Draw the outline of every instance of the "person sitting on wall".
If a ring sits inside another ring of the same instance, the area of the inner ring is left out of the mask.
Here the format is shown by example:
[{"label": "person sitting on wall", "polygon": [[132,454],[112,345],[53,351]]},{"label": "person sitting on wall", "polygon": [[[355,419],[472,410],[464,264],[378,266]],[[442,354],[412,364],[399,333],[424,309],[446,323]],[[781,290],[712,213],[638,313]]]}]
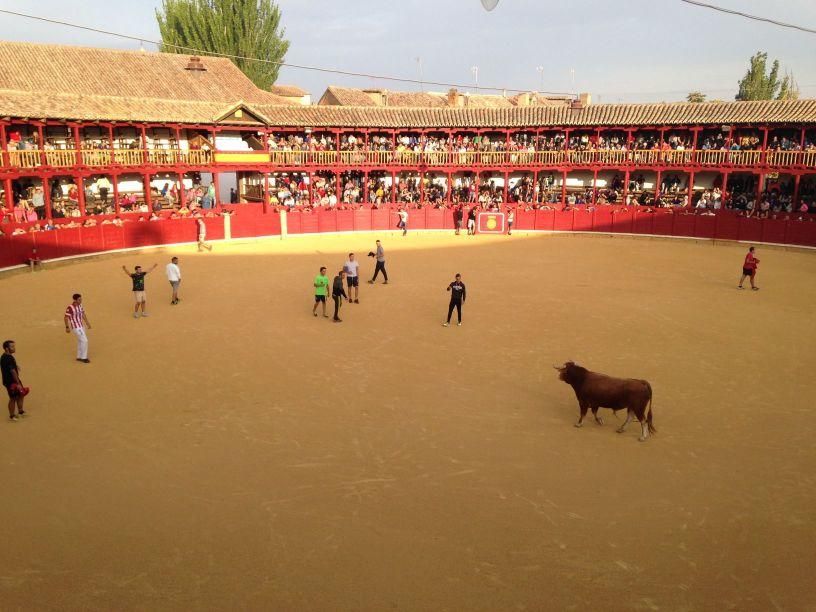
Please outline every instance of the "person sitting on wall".
[{"label": "person sitting on wall", "polygon": [[84,223],[83,222],[82,227],[96,227],[98,222],[94,219],[86,219]]},{"label": "person sitting on wall", "polygon": [[161,217],[155,212],[153,212],[150,214],[149,221],[161,221]]},{"label": "person sitting on wall", "polygon": [[24,235],[27,233],[25,229],[20,228],[16,228],[12,233],[11,235],[14,236]]},{"label": "person sitting on wall", "polygon": [[43,231],[43,230],[42,226],[38,223],[36,223],[29,228],[29,233],[35,233]]}]

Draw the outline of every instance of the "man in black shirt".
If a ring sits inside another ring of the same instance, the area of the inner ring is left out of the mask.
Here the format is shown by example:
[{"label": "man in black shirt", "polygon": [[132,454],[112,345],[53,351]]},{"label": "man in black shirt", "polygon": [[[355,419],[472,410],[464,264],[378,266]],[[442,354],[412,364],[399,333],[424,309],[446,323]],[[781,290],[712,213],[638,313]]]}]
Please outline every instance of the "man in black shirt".
[{"label": "man in black shirt", "polygon": [[133,317],[138,319],[141,307],[141,317],[149,316],[146,312],[146,298],[144,278],[150,272],[156,269],[159,264],[155,264],[149,271],[143,271],[141,266],[136,266],[133,274],[123,264],[122,268],[126,274],[132,279],[132,290],[134,295],[135,303]]},{"label": "man in black shirt", "polygon": [[476,217],[477,209],[475,203],[471,208],[468,213],[467,222],[467,230],[468,235],[475,235],[476,231]]},{"label": "man in black shirt", "polygon": [[449,326],[451,318],[454,308],[456,308],[458,320],[457,326],[461,326],[462,322],[461,321],[462,306],[466,298],[466,288],[464,284],[461,280],[461,274],[457,273],[455,276],[455,281],[449,284],[446,290],[451,292],[451,297],[448,310],[447,321],[442,325],[446,327]]},{"label": "man in black shirt", "polygon": [[342,303],[342,299],[348,299],[344,287],[345,270],[341,270],[333,280],[332,296],[334,301],[334,313],[333,322],[342,322],[338,315]]},{"label": "man in black shirt", "polygon": [[454,208],[453,214],[455,229],[455,235],[459,235],[462,226],[463,216],[463,212],[462,207],[463,206],[459,205]]},{"label": "man in black shirt", "polygon": [[[7,340],[3,342],[3,353],[0,357],[0,370],[2,373],[2,383],[6,389],[10,399],[8,405],[9,417],[11,421],[16,421],[19,416],[25,415],[24,404],[24,398],[28,391],[22,385],[19,375],[19,368],[13,355],[16,351],[15,341],[11,340]],[[15,406],[17,414],[15,416]]]}]

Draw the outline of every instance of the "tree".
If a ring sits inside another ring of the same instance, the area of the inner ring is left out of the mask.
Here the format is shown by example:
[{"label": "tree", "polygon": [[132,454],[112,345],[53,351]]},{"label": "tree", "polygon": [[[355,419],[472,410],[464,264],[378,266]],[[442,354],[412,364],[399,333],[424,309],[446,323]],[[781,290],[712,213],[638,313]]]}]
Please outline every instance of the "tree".
[{"label": "tree", "polygon": [[265,60],[258,61],[236,58],[231,58],[241,71],[260,88],[266,90],[276,82],[280,66],[275,62],[282,62],[289,47],[289,41],[284,39],[285,29],[280,28],[281,12],[273,0],[163,0],[161,10],[155,10],[162,39],[161,51],[168,52],[190,54],[192,48],[215,54],[223,54]]},{"label": "tree", "polygon": [[688,94],[686,98],[689,103],[702,103],[706,102],[706,95],[698,91],[693,91]]},{"label": "tree", "polygon": [[734,99],[739,100],[769,100],[774,99],[781,100],[794,99],[798,98],[799,92],[792,73],[788,73],[781,81],[779,75],[780,64],[778,60],[774,60],[768,73],[767,66],[767,52],[757,52],[750,60],[750,65],[744,77],[738,82],[739,90]]}]

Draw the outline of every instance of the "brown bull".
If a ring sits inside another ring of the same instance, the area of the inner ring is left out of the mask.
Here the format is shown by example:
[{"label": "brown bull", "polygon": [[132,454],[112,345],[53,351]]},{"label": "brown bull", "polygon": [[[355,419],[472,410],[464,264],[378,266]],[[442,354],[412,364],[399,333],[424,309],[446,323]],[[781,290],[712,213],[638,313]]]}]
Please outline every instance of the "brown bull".
[{"label": "brown bull", "polygon": [[578,400],[581,415],[575,426],[581,427],[586,413],[590,408],[597,424],[603,425],[603,419],[597,415],[598,408],[609,408],[616,412],[621,409],[627,409],[626,421],[616,431],[622,434],[634,415],[641,424],[642,432],[639,441],[645,441],[651,433],[656,433],[652,420],[652,388],[646,380],[615,378],[588,370],[570,361],[560,367],[554,366],[559,372],[559,379],[572,386]]}]

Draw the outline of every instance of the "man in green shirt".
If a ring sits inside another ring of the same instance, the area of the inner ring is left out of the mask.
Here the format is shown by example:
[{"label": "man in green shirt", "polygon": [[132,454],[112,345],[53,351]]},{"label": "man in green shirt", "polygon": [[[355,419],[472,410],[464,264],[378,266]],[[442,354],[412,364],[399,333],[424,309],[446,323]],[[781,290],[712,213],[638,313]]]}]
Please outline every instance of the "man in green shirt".
[{"label": "man in green shirt", "polygon": [[327,267],[321,267],[319,274],[314,278],[315,296],[315,301],[313,309],[313,315],[317,318],[317,308],[319,303],[322,303],[323,317],[329,318],[326,310],[327,306],[326,303],[328,294],[329,280],[325,273],[326,273]]}]

